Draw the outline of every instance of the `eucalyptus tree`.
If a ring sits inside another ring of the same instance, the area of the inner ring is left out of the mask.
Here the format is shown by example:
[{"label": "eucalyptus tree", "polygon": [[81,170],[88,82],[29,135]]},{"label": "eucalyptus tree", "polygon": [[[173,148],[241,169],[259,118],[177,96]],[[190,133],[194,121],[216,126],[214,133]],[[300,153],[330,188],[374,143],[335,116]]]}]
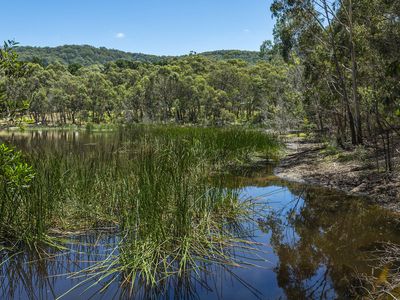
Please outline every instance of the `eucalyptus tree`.
[{"label": "eucalyptus tree", "polygon": [[168,121],[172,116],[172,110],[173,104],[177,97],[179,81],[181,80],[180,75],[178,72],[178,68],[174,66],[162,66],[154,73],[153,73],[155,85],[154,86],[154,95],[161,109],[159,117],[161,121]]},{"label": "eucalyptus tree", "polygon": [[28,70],[25,75],[25,84],[22,86],[25,91],[26,98],[29,103],[29,111],[31,115],[36,123],[43,122],[41,123],[46,123],[46,114],[49,108],[47,94],[48,96],[49,82],[49,74],[41,65],[34,63],[27,63],[26,67]]},{"label": "eucalyptus tree", "polygon": [[[333,91],[332,95],[339,105],[343,106],[347,116],[352,143],[357,144],[362,143],[362,127],[358,86],[358,72],[356,58],[353,19],[353,3],[349,0],[345,3],[341,0],[336,1],[318,0],[294,0],[275,0],[270,8],[277,20],[276,31],[276,39],[286,60],[294,53],[303,60],[309,75],[307,79],[312,84],[322,79],[317,75],[320,70],[316,65],[314,60],[325,61],[325,68],[331,70],[323,80],[327,82],[327,88]],[[340,34],[340,28],[345,28],[348,43],[343,43]],[[344,55],[343,51],[347,54],[351,54],[349,59]],[[344,56],[346,60],[340,60]]]},{"label": "eucalyptus tree", "polygon": [[68,65],[57,62],[46,65],[31,62],[22,64],[26,71],[22,77],[1,76],[0,83],[7,91],[6,99],[16,99],[20,102],[26,100],[30,105],[29,114],[36,123],[55,123],[60,124],[88,122],[170,122],[198,124],[248,123],[255,124],[275,121],[273,115],[276,111],[276,102],[280,103],[281,110],[291,108],[289,95],[293,87],[288,79],[287,64],[275,58],[256,66],[239,59],[231,59],[225,61],[210,59],[200,55],[193,55],[165,60],[161,63],[148,63],[119,60],[101,65],[72,64]]},{"label": "eucalyptus tree", "polygon": [[82,70],[82,75],[81,75],[86,87],[89,100],[89,109],[92,114],[92,122],[99,123],[104,121],[104,115],[106,112],[110,118],[111,114],[114,107],[114,100],[115,100],[111,82],[108,79],[101,71],[100,67],[96,66],[93,66]]},{"label": "eucalyptus tree", "polygon": [[29,105],[21,87],[24,83],[25,68],[25,64],[18,60],[18,56],[14,50],[14,48],[19,44],[12,40],[4,42],[4,46],[0,48],[0,114],[13,124],[14,118],[26,111]]},{"label": "eucalyptus tree", "polygon": [[141,122],[143,119],[145,111],[144,103],[145,97],[145,89],[144,85],[143,80],[137,80],[133,85],[127,86],[124,95],[123,105],[125,113],[125,117],[128,122],[133,121],[137,122]]},{"label": "eucalyptus tree", "polygon": [[385,168],[390,172],[393,168],[391,160],[396,140],[393,136],[400,136],[400,129],[400,5],[399,1],[377,0],[305,0],[275,0],[270,8],[277,19],[275,30],[276,44],[284,58],[292,64],[299,58],[302,68],[302,98],[304,113],[321,129],[327,127],[334,130],[338,143],[344,147],[348,130],[353,144],[373,143],[378,153],[385,152]]},{"label": "eucalyptus tree", "polygon": [[80,79],[79,77],[66,75],[68,76],[60,78],[62,81],[62,87],[66,97],[65,101],[66,101],[65,105],[68,115],[68,117],[73,124],[76,124],[77,119],[77,115],[82,111],[83,111],[89,100],[87,93],[87,89],[84,83]]}]

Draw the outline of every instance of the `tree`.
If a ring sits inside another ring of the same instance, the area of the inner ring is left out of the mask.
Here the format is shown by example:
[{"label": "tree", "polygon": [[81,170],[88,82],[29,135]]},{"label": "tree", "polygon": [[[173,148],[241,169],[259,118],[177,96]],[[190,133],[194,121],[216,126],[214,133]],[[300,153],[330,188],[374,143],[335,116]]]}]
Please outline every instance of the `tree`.
[{"label": "tree", "polygon": [[23,85],[25,69],[25,65],[18,61],[18,56],[14,50],[15,46],[19,44],[14,41],[10,40],[5,42],[2,48],[0,48],[0,114],[13,124],[15,118],[18,114],[22,113],[27,109],[29,104],[24,95],[20,87]]}]

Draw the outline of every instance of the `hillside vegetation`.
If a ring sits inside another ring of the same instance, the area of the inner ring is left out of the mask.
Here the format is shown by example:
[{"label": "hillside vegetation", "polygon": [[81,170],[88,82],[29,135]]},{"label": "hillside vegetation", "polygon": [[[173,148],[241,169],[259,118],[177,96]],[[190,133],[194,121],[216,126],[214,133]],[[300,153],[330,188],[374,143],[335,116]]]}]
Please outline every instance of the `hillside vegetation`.
[{"label": "hillside vegetation", "polygon": [[[290,66],[277,57],[268,61],[260,61],[255,64],[239,59],[222,60],[217,57],[235,57],[235,52],[219,51],[202,55],[193,54],[181,57],[167,59],[161,63],[133,61],[125,59],[124,52],[112,50],[115,61],[92,65],[95,60],[105,59],[107,50],[90,47],[76,48],[62,48],[63,50],[70,49],[71,57],[79,58],[84,65],[77,63],[66,56],[70,64],[66,65],[58,61],[47,65],[39,62],[51,56],[41,56],[29,62],[12,50],[16,44],[6,44],[3,53],[5,57],[5,67],[0,75],[0,90],[2,97],[0,104],[0,116],[10,124],[14,123],[22,118],[27,118],[29,122],[45,125],[85,124],[89,123],[172,122],[182,124],[218,125],[225,124],[268,124],[268,126],[296,126],[288,123],[298,122],[296,115],[301,112],[294,84],[296,80],[292,75],[294,66]],[[91,49],[97,56],[84,52],[73,52],[72,49]],[[57,54],[68,53],[64,51]],[[205,56],[217,58],[212,59]]]},{"label": "hillside vegetation", "polygon": [[[17,47],[16,51],[22,61],[33,61],[44,65],[48,65],[52,63],[59,62],[65,64],[79,64],[85,66],[96,64],[103,64],[119,60],[137,61],[141,62],[156,63],[162,63],[169,59],[179,58],[175,56],[161,56],[139,53],[132,53],[114,49],[108,49],[104,47],[97,48],[89,45],[62,45],[64,46],[52,47],[37,47],[25,46]],[[255,63],[262,60],[258,51],[229,50],[219,50],[217,51],[213,51],[201,53],[199,55],[218,60],[241,59],[250,63]]]}]

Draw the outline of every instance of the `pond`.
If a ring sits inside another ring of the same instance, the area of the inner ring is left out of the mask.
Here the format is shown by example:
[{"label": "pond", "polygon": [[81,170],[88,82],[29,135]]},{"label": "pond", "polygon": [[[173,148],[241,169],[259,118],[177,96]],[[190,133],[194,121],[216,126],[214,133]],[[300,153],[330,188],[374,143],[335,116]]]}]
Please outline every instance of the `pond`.
[{"label": "pond", "polygon": [[[208,176],[205,185],[221,188],[212,199],[219,199],[220,195],[238,198],[240,202],[249,201],[253,214],[245,218],[228,216],[218,211],[218,217],[229,226],[233,226],[233,222],[227,223],[227,219],[236,218],[234,225],[236,229],[223,230],[223,234],[235,232],[234,241],[231,236],[226,240],[227,248],[240,248],[225,250],[220,258],[214,248],[210,253],[195,254],[193,262],[184,268],[185,272],[175,272],[165,268],[170,274],[155,277],[155,282],[150,284],[148,279],[153,277],[143,274],[136,280],[127,280],[127,270],[138,269],[139,263],[129,269],[119,267],[111,257],[121,258],[120,254],[129,252],[131,256],[122,256],[124,260],[136,261],[140,251],[128,252],[137,244],[127,237],[132,230],[122,230],[129,219],[120,220],[116,214],[125,212],[108,207],[103,211],[90,202],[103,197],[126,197],[116,190],[109,194],[106,190],[98,192],[99,186],[90,183],[103,168],[94,165],[88,170],[80,169],[81,177],[65,175],[66,181],[81,179],[90,189],[80,196],[88,202],[81,207],[91,220],[96,218],[96,227],[74,210],[68,210],[68,214],[74,214],[73,220],[80,219],[81,230],[72,230],[68,224],[62,227],[55,221],[50,221],[64,229],[52,232],[63,249],[46,246],[37,251],[20,248],[1,251],[0,299],[53,299],[60,296],[64,299],[254,299],[350,299],[363,291],[356,288],[360,283],[356,275],[381,271],[374,268],[373,251],[379,247],[381,242],[400,242],[400,229],[395,217],[390,212],[367,203],[366,199],[348,196],[338,191],[284,181],[273,176],[273,165],[263,161],[255,165],[233,169],[229,172],[219,172]],[[48,164],[50,158],[68,162],[61,169],[80,168],[67,160],[70,155],[81,165],[93,163],[93,156],[112,168],[124,169],[127,164],[126,158],[137,159],[129,154],[137,146],[136,142],[128,147],[126,142],[137,138],[118,132],[91,133],[87,132],[34,131],[19,133],[1,133],[0,139],[24,152],[38,171],[56,167]],[[175,218],[184,218],[179,221],[200,224],[198,212],[181,209],[192,217],[188,220],[177,214],[173,214],[174,221],[170,221],[167,215],[161,212],[162,219],[175,233]],[[156,235],[157,229],[136,227],[134,238],[146,234]],[[113,184],[120,184],[115,173],[108,173],[110,184],[106,189],[112,189]],[[154,213],[140,212],[137,207],[127,215],[137,211],[141,218],[155,218]],[[110,164],[113,156],[124,156],[124,160]],[[168,169],[166,174],[176,178],[182,175]],[[146,195],[164,197],[162,193],[146,191]],[[184,196],[197,192],[182,187]],[[103,222],[99,222],[108,211],[113,216]],[[190,227],[191,233],[201,240],[202,235]],[[221,228],[217,227],[210,234],[219,236]],[[173,266],[177,256],[164,261]],[[67,223],[73,217],[58,214]],[[152,181],[160,190],[165,187],[158,181]],[[138,199],[138,191],[132,189],[128,198],[135,194]],[[202,185],[203,180],[196,181],[196,190]],[[41,166],[35,157],[48,162]],[[53,204],[51,210],[58,211],[58,204]],[[141,251],[146,252],[150,244],[145,244]],[[63,201],[70,201],[71,195],[65,196]],[[92,229],[84,230],[89,222]],[[179,227],[179,235],[186,227]],[[181,180],[178,185],[190,183]],[[173,181],[167,181],[167,185],[174,185]],[[75,187],[72,192],[76,194],[79,189]],[[154,170],[151,164],[146,170]],[[176,189],[166,193],[178,193]],[[222,245],[218,243],[207,249]],[[182,166],[183,173],[189,170]],[[50,152],[58,156],[48,156]],[[202,244],[191,243],[197,247]],[[96,194],[93,200],[90,194]],[[167,232],[165,240],[170,238]],[[161,270],[157,267],[149,270]]]}]

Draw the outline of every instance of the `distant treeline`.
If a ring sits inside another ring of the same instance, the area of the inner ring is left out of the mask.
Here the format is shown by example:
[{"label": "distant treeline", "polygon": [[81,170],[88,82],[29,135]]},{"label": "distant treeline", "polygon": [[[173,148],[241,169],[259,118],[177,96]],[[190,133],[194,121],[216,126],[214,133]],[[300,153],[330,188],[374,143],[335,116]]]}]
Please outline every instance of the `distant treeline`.
[{"label": "distant treeline", "polygon": [[[300,95],[296,90],[295,66],[287,64],[277,56],[253,64],[240,59],[210,59],[205,56],[235,57],[235,52],[214,52],[204,55],[193,54],[177,58],[171,58],[159,63],[134,61],[120,58],[113,62],[84,66],[78,63],[64,64],[57,62],[46,64],[39,62],[44,57],[39,57],[38,61],[22,62],[9,45],[9,52],[15,54],[15,64],[19,67],[3,67],[0,79],[0,89],[2,96],[0,103],[1,116],[12,123],[23,116],[31,118],[32,122],[39,124],[71,124],[91,122],[97,123],[114,122],[169,122],[212,125],[237,123],[244,124],[266,124],[273,127],[297,127],[302,114]],[[103,51],[92,47],[75,48],[84,50]],[[75,57],[86,58],[85,52],[79,52]],[[125,53],[112,50],[103,50],[107,53]]]},{"label": "distant treeline", "polygon": [[[40,64],[46,66],[52,63],[59,62],[65,64],[79,64],[85,66],[96,64],[104,64],[119,60],[138,61],[142,62],[159,63],[167,63],[168,60],[180,58],[178,56],[161,56],[138,53],[133,53],[112,49],[108,49],[104,47],[97,48],[89,45],[66,45],[57,47],[29,47],[31,46],[18,47],[14,50],[19,54],[19,58],[23,61],[35,62]],[[236,59],[241,59],[250,63],[255,63],[263,60],[259,52],[255,51],[229,50],[220,50],[201,53],[199,55],[219,60]],[[187,55],[195,55],[194,51]]]}]

